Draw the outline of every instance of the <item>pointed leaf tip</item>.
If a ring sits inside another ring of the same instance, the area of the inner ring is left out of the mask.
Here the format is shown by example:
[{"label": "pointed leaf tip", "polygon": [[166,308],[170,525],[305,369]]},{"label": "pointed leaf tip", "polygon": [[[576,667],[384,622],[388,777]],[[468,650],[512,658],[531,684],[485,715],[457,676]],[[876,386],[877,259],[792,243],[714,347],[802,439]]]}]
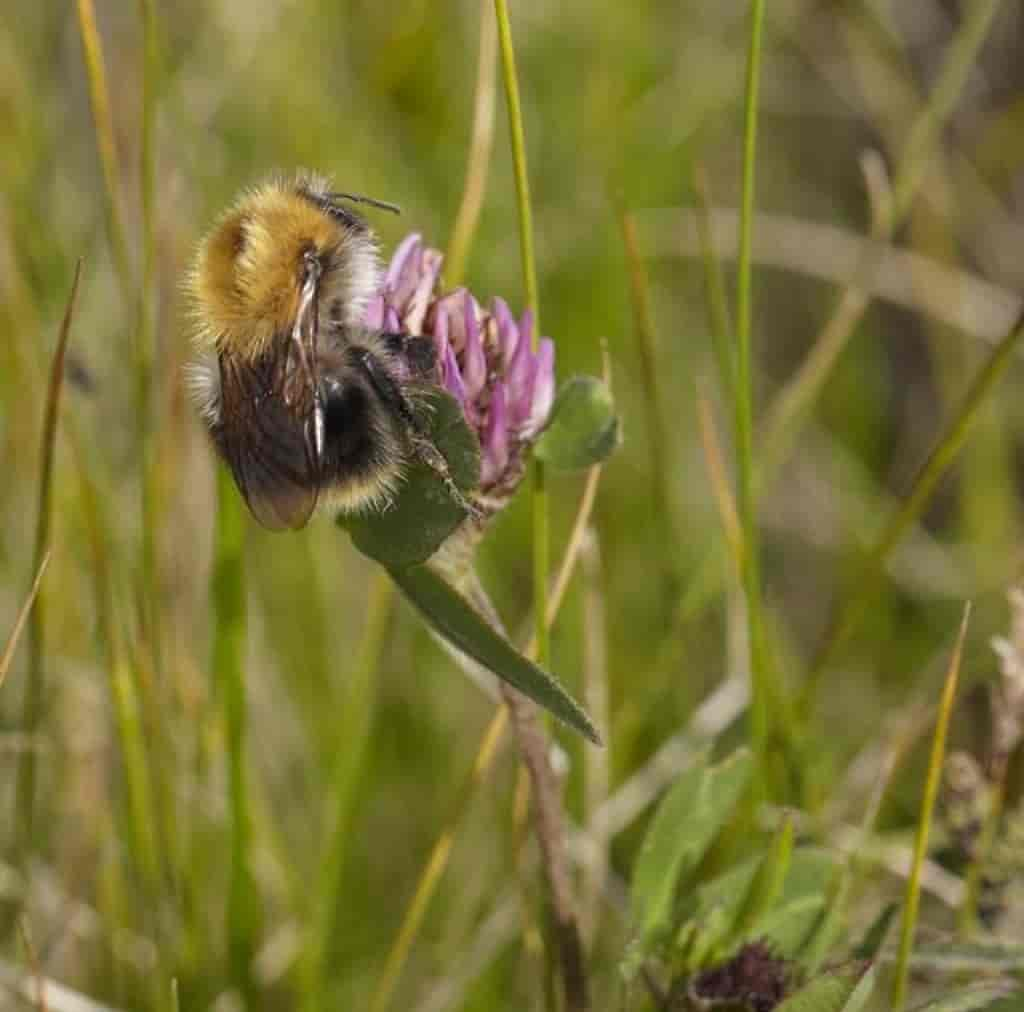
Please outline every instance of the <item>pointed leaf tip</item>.
[{"label": "pointed leaf tip", "polygon": [[517,652],[511,644],[488,625],[462,595],[428,565],[389,570],[396,584],[434,630],[455,647],[546,709],[565,724],[578,732],[596,745],[602,745],[601,738],[589,717],[554,677]]},{"label": "pointed leaf tip", "polygon": [[777,1007],[777,1012],[860,1012],[864,1008],[876,982],[876,971],[868,964],[841,967],[816,977]]}]

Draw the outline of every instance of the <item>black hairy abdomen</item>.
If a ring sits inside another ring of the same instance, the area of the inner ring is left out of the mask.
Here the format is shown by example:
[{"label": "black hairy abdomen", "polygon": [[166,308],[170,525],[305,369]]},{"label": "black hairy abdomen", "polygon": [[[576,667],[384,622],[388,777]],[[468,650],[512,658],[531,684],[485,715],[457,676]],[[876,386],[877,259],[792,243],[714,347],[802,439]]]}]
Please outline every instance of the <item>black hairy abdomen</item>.
[{"label": "black hairy abdomen", "polygon": [[322,468],[322,481],[327,485],[337,482],[343,483],[368,476],[386,460],[385,447],[382,443],[389,435],[378,431],[379,419],[375,418],[370,401],[371,394],[361,383],[350,378],[344,382],[328,377],[323,380],[324,434],[324,452]]}]

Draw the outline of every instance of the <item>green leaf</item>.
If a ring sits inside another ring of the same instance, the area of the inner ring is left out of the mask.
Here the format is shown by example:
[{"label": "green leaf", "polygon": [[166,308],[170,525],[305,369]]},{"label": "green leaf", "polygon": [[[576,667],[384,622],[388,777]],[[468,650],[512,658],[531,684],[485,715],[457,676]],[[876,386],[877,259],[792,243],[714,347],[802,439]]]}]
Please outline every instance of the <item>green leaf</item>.
[{"label": "green leaf", "polygon": [[916,1008],[913,1012],[974,1012],[974,1010],[989,1009],[994,1012],[1001,1007],[1004,1012],[1016,1011],[1023,1007],[1020,992],[1010,993],[1005,986],[992,985],[965,990],[946,995]]},{"label": "green leaf", "polygon": [[[836,865],[832,856],[823,851],[802,847],[794,851],[780,893],[770,908],[754,920],[732,946],[746,940],[766,939],[777,953],[789,959],[796,958],[813,927],[820,919],[825,907],[825,890]],[[699,887],[689,913],[689,919],[699,925],[707,924],[713,911],[727,911],[730,924],[736,924],[741,905],[750,894],[762,863],[756,856]]]},{"label": "green leaf", "polygon": [[733,922],[732,912],[722,907],[714,907],[699,924],[691,921],[684,925],[677,936],[676,945],[685,940],[685,948],[681,950],[683,964],[690,974],[726,959],[728,952],[726,941]]},{"label": "green leaf", "polygon": [[917,946],[911,956],[911,965],[916,969],[927,969],[951,973],[998,972],[1024,972],[1024,944],[994,941],[977,943],[954,943]]},{"label": "green leaf", "polygon": [[634,871],[632,890],[634,912],[643,938],[650,940],[667,922],[677,884],[694,869],[729,816],[749,783],[753,762],[749,750],[739,750],[717,767],[696,766],[681,775],[658,807],[644,840]]},{"label": "green leaf", "polygon": [[863,938],[853,951],[855,958],[873,960],[879,957],[893,920],[899,911],[899,904],[892,902],[883,909],[865,933]]},{"label": "green leaf", "polygon": [[[835,870],[825,892],[823,909],[815,924],[811,927],[804,942],[800,947],[801,961],[810,974],[816,974],[826,959],[831,949],[841,932],[845,918],[848,896],[852,879],[849,860]],[[868,955],[855,953],[855,958],[873,959],[875,954],[873,949]]]},{"label": "green leaf", "polygon": [[861,1012],[866,1006],[876,983],[877,971],[873,964],[863,975],[856,987],[842,1008],[842,1012]]},{"label": "green leaf", "polygon": [[585,469],[606,459],[620,443],[620,427],[610,390],[601,380],[590,376],[572,376],[561,388],[553,406],[550,421],[534,447],[534,455],[556,470],[569,471]]},{"label": "green leaf", "polygon": [[856,969],[842,969],[817,977],[777,1007],[776,1012],[856,1012],[863,1008],[874,984],[874,972],[862,966]]},{"label": "green leaf", "polygon": [[591,720],[555,678],[518,653],[505,639],[491,628],[462,596],[436,572],[427,566],[415,566],[390,570],[393,580],[426,620],[444,639],[546,709],[567,725],[600,746],[601,740]]},{"label": "green leaf", "polygon": [[[392,570],[420,564],[430,558],[463,520],[466,513],[438,475],[423,462],[413,461],[408,467],[390,508],[355,514],[339,514],[337,522],[349,531],[356,547],[364,554]],[[452,480],[459,490],[469,494],[478,486],[480,471],[479,441],[467,424],[458,402],[445,391],[434,388],[417,404],[417,412],[432,441],[447,463]]]},{"label": "green leaf", "polygon": [[774,837],[769,851],[760,862],[758,868],[740,905],[733,928],[733,938],[738,941],[754,928],[770,910],[780,895],[787,876],[793,851],[794,835],[792,818],[787,816]]}]

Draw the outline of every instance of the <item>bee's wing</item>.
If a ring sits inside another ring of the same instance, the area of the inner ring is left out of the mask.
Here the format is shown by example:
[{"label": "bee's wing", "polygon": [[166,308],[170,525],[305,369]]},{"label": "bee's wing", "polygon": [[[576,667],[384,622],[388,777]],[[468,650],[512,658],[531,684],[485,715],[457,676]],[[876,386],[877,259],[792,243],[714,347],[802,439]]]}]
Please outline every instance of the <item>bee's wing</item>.
[{"label": "bee's wing", "polygon": [[320,481],[319,455],[315,433],[317,405],[312,385],[297,383],[286,353],[266,355],[253,364],[227,352],[220,353],[221,413],[214,437],[251,512],[262,525],[270,529],[301,528],[306,524],[316,505]]}]

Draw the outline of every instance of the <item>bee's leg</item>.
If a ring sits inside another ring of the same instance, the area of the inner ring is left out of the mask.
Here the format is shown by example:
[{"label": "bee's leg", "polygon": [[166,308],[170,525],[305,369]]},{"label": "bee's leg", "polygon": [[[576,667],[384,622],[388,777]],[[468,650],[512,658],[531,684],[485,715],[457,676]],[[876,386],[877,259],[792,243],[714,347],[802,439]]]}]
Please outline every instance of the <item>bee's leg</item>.
[{"label": "bee's leg", "polygon": [[398,333],[385,333],[381,335],[386,348],[396,355],[415,377],[429,378],[433,376],[437,358],[433,340],[427,336]]},{"label": "bee's leg", "polygon": [[357,353],[359,364],[383,402],[391,408],[403,422],[416,457],[439,477],[456,503],[475,519],[483,518],[481,507],[463,494],[452,478],[447,461],[428,435],[400,386],[371,352],[361,350]]}]

